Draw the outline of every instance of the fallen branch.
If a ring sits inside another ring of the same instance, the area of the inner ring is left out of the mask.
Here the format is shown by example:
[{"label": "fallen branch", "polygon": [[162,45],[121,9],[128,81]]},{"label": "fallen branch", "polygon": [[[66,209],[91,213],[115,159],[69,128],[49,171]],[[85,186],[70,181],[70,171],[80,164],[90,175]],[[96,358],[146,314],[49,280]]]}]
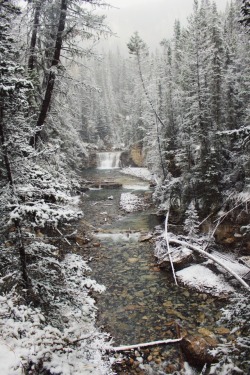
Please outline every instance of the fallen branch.
[{"label": "fallen branch", "polygon": [[168,254],[172,270],[173,275],[175,282],[176,285],[178,285],[175,272],[174,266],[172,258],[169,244],[168,231],[168,221],[169,211],[166,216],[165,225],[164,238],[166,242],[168,251]]},{"label": "fallen branch", "polygon": [[190,244],[180,240],[174,239],[169,238],[169,243],[172,243],[188,247],[193,250],[199,253],[212,260],[216,263],[218,264],[232,275],[250,292],[250,286],[236,273],[224,264],[218,259],[214,256],[201,249],[196,246]]},{"label": "fallen branch", "polygon": [[141,348],[143,347],[154,346],[164,344],[169,344],[176,343],[182,341],[182,338],[178,338],[180,339],[169,339],[157,341],[150,342],[138,344],[125,346],[113,347],[110,348],[111,351],[124,351]]},{"label": "fallen branch", "polygon": [[68,240],[58,228],[55,229],[58,231],[58,232],[69,245],[71,245],[71,244]]}]

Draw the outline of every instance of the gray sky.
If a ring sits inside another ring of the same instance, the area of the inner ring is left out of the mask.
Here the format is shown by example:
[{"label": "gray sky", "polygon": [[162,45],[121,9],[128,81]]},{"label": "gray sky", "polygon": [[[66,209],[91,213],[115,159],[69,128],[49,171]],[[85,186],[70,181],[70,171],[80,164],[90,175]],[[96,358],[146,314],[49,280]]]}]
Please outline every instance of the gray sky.
[{"label": "gray sky", "polygon": [[[154,50],[159,44],[162,39],[171,37],[175,20],[179,19],[182,25],[185,25],[187,17],[192,13],[193,5],[193,0],[108,0],[106,1],[116,8],[111,8],[103,13],[107,13],[107,21],[113,32],[117,34],[117,38],[113,37],[101,44],[106,48],[114,48],[118,45],[122,52],[126,52],[126,45],[131,35],[136,31],[138,31],[143,40]],[[224,10],[228,1],[229,0],[215,0],[218,10]]]}]

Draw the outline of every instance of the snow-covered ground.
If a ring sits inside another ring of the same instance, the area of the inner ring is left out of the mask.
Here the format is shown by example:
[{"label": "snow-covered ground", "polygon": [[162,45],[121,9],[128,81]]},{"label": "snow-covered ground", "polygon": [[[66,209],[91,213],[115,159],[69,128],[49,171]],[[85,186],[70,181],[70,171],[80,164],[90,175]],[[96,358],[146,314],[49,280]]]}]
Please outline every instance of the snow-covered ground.
[{"label": "snow-covered ground", "polygon": [[[186,286],[193,288],[199,291],[211,294],[215,296],[226,295],[237,291],[236,283],[242,284],[245,288],[249,288],[244,278],[244,276],[250,273],[250,268],[245,265],[240,263],[236,254],[225,252],[212,251],[214,252],[208,254],[204,253],[204,262],[201,264],[191,264],[176,273],[177,279]],[[159,263],[169,259],[168,248],[166,241],[163,235],[161,235],[156,242],[155,249],[155,255]],[[191,247],[193,238],[185,241],[181,246],[177,247],[169,245],[172,256],[172,261],[177,264],[178,255],[182,257],[185,252],[189,242]],[[200,248],[201,252],[203,247],[201,239],[196,239],[196,243],[193,248]],[[175,237],[172,233],[169,233],[169,240],[174,239]],[[179,239],[176,237],[176,243]]]},{"label": "snow-covered ground", "polygon": [[198,265],[193,265],[176,272],[177,277],[183,284],[194,288],[201,292],[207,292],[214,295],[218,296],[225,293],[231,293],[235,290],[232,286],[228,284],[223,275],[217,275],[207,267],[203,265],[197,264]]},{"label": "snow-covered ground", "polygon": [[[103,355],[106,349],[110,347],[109,336],[97,329],[95,325],[96,311],[95,301],[89,294],[90,289],[100,293],[105,290],[104,286],[100,285],[85,275],[90,269],[80,256],[75,254],[68,254],[61,263],[63,274],[66,281],[65,286],[65,299],[55,301],[60,317],[64,323],[63,328],[59,329],[50,322],[46,322],[46,318],[40,309],[20,304],[19,297],[13,292],[0,297],[0,375],[20,375],[24,373],[23,369],[28,367],[29,363],[33,361],[34,367],[41,364],[44,370],[48,370],[51,374],[70,375],[86,375],[93,374],[107,375],[112,373],[108,359],[104,360]],[[67,300],[67,293],[72,298]]]},{"label": "snow-covered ground", "polygon": [[132,167],[127,167],[129,168],[125,168],[121,169],[120,173],[131,175],[136,177],[141,178],[148,181],[153,181],[154,179],[151,172],[146,168]]}]

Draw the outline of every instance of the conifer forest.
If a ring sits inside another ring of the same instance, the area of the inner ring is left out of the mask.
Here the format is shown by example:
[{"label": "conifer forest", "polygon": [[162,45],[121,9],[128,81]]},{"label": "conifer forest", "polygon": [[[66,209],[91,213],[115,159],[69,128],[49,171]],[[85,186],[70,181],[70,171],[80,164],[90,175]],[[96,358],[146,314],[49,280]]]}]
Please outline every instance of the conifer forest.
[{"label": "conifer forest", "polygon": [[149,47],[138,30],[132,33],[124,50],[99,47],[98,42],[115,36],[105,15],[111,6],[104,0],[0,0],[0,303],[0,375],[112,375],[116,374],[163,375],[221,375],[250,374],[250,189],[250,0],[230,0],[223,11],[217,9],[216,0],[194,0],[192,12],[184,25],[176,19],[170,38],[159,39],[156,49]]}]

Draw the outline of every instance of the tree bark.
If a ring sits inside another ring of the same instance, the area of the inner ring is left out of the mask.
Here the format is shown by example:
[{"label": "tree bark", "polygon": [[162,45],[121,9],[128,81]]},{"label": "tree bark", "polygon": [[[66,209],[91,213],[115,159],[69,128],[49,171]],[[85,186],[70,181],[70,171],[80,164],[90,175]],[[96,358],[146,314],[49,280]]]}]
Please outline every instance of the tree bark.
[{"label": "tree bark", "polygon": [[35,10],[33,25],[32,34],[30,43],[30,47],[28,63],[28,68],[31,72],[32,71],[34,70],[35,62],[35,50],[37,39],[37,35],[38,27],[40,19],[41,5],[41,1],[38,1],[36,5]]},{"label": "tree bark", "polygon": [[56,69],[59,63],[63,40],[63,33],[65,29],[67,10],[67,6],[68,0],[61,0],[60,16],[58,26],[53,59],[51,65],[50,71],[45,92],[44,98],[36,125],[35,134],[31,137],[30,142],[31,147],[35,147],[39,138],[50,107],[55,81],[56,75],[55,69]]}]

